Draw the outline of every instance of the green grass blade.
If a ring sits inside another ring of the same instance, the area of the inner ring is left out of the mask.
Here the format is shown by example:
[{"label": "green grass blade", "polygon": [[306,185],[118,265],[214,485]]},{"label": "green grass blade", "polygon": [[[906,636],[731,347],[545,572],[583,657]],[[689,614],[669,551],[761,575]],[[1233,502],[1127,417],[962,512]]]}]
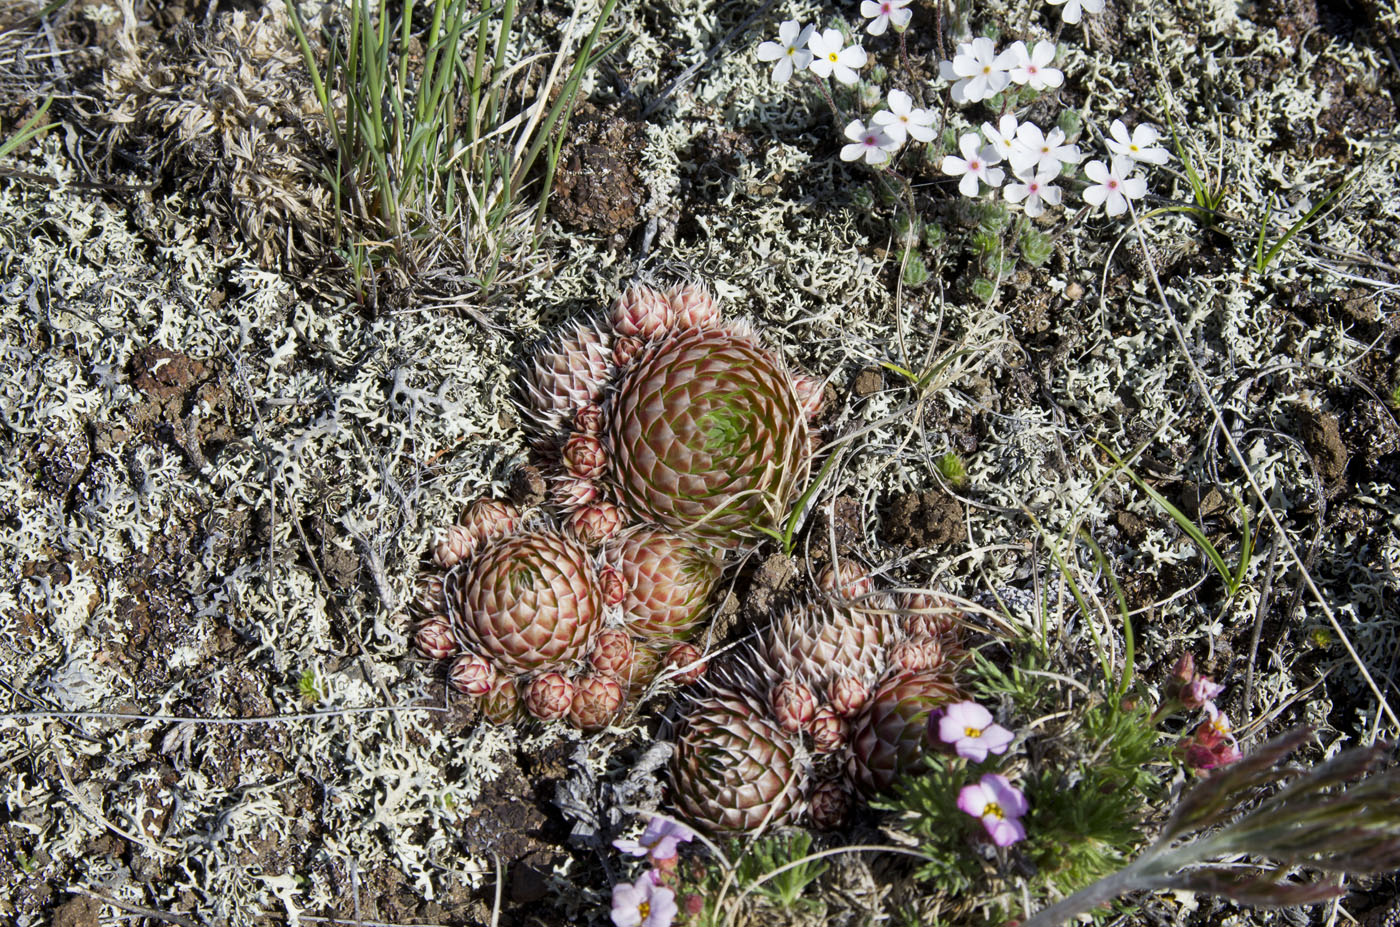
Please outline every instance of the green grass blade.
[{"label": "green grass blade", "polygon": [[1124,659],[1124,672],[1119,687],[1119,698],[1126,696],[1131,684],[1134,672],[1135,643],[1130,614],[1125,594],[1104,553],[1087,530],[1081,529],[1080,537],[1090,547],[1099,568],[1108,578],[1114,592],[1123,624],[1125,650]]},{"label": "green grass blade", "polygon": [[1263,217],[1261,221],[1256,244],[1255,258],[1255,267],[1256,273],[1263,274],[1267,266],[1265,255],[1266,238],[1268,227],[1268,221],[1271,215],[1271,197],[1265,204]]},{"label": "green grass blade", "polygon": [[1294,223],[1275,244],[1264,257],[1262,265],[1258,270],[1262,274],[1276,257],[1279,252],[1298,232],[1340,194],[1359,173],[1362,168],[1358,167],[1349,174],[1333,189]]},{"label": "green grass blade", "polygon": [[50,107],[54,98],[51,96],[43,102],[32,116],[21,125],[14,135],[0,144],[0,158],[6,157],[22,145],[55,127],[59,123],[50,123],[42,126],[38,124]]},{"label": "green grass blade", "polygon": [[1091,438],[1097,446],[1112,458],[1117,466],[1145,493],[1175,521],[1180,528],[1191,538],[1206,555],[1223,580],[1231,594],[1235,592],[1234,575],[1219,552],[1199,528],[1180,510],[1155,489],[1143,481],[1112,449],[1095,439]]}]

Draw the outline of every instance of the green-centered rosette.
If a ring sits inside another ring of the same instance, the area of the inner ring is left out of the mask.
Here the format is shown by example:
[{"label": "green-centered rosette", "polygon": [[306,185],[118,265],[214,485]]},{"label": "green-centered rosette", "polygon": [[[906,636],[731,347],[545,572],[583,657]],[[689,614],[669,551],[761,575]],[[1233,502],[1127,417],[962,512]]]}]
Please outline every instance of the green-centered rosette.
[{"label": "green-centered rosette", "polygon": [[532,531],[501,538],[486,544],[466,566],[449,575],[451,614],[459,634],[472,649],[510,673],[526,673],[565,668],[586,657],[593,635],[601,625],[604,605],[593,560],[582,545],[554,531]]},{"label": "green-centered rosette", "polygon": [[678,812],[692,824],[712,834],[741,833],[760,828],[770,829],[795,824],[802,811],[810,773],[805,753],[797,737],[783,731],[755,698],[739,692],[718,687],[712,694],[693,703],[687,711],[678,734],[670,768],[671,798]]},{"label": "green-centered rosette", "polygon": [[790,377],[776,358],[740,332],[724,328],[683,331],[646,348],[622,373],[606,407],[607,435],[611,455],[609,477],[620,503],[637,517],[726,547],[780,529],[809,473],[810,455],[806,423]]}]

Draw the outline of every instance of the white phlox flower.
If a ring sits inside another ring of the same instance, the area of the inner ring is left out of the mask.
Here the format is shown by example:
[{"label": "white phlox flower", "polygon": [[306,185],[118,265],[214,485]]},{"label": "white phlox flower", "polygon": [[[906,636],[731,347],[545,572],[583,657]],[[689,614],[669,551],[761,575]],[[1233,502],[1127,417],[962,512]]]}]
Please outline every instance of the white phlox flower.
[{"label": "white phlox flower", "polygon": [[971,103],[987,99],[1004,89],[1010,82],[1008,70],[1016,65],[1015,54],[1009,50],[998,55],[991,38],[977,37],[970,43],[960,45],[951,63],[945,62],[940,64],[940,75],[946,78],[957,79],[951,90],[952,99],[958,103]]},{"label": "white phlox flower", "polygon": [[964,157],[945,156],[941,164],[941,172],[953,176],[961,176],[959,191],[965,196],[976,197],[980,190],[979,182],[984,182],[993,187],[1000,187],[1005,176],[1003,170],[992,166],[1000,161],[1000,155],[993,146],[984,144],[976,133],[966,133],[959,139],[959,147]]},{"label": "white phlox flower", "polygon": [[1062,190],[1051,185],[1058,173],[1049,171],[1042,171],[1034,174],[1026,174],[1017,178],[1017,182],[1008,183],[1005,187],[1003,193],[1006,200],[1013,203],[1024,201],[1024,212],[1028,217],[1037,218],[1044,213],[1046,204],[1059,205],[1062,200]]},{"label": "white phlox flower", "polygon": [[832,75],[842,84],[853,85],[859,80],[856,71],[867,63],[867,54],[858,44],[843,49],[844,41],[839,29],[829,28],[820,33],[813,33],[807,43],[813,57],[808,67],[822,79]]},{"label": "white phlox flower", "polygon": [[1106,145],[1115,156],[1127,157],[1136,162],[1144,162],[1159,165],[1167,164],[1169,154],[1165,148],[1155,145],[1161,135],[1149,125],[1140,125],[1135,128],[1130,136],[1126,126],[1121,119],[1115,119],[1110,126],[1112,138],[1106,141]]},{"label": "white phlox flower", "polygon": [[788,82],[795,72],[807,68],[814,56],[806,47],[815,30],[813,25],[801,26],[797,20],[789,20],[780,24],[777,41],[766,41],[760,44],[757,50],[759,61],[775,61],[771,74],[773,81],[780,84]]},{"label": "white phlox flower", "polygon": [[1076,24],[1080,22],[1082,17],[1082,11],[1096,14],[1102,12],[1104,8],[1104,0],[1047,0],[1052,5],[1065,4],[1062,13],[1062,20],[1068,24]]},{"label": "white phlox flower", "polygon": [[890,147],[898,147],[881,127],[874,125],[867,127],[860,119],[854,119],[845,127],[844,136],[851,141],[841,149],[840,156],[843,161],[854,161],[863,157],[868,164],[877,167],[890,159]]},{"label": "white phlox flower", "polygon": [[1082,194],[1084,201],[1091,206],[1103,205],[1108,216],[1118,216],[1128,210],[1128,200],[1141,198],[1146,192],[1146,180],[1139,176],[1131,175],[1136,164],[1131,159],[1115,155],[1109,167],[1095,158],[1084,165],[1085,175],[1095,184],[1086,188]]},{"label": "white phlox flower", "polygon": [[984,122],[981,127],[983,135],[989,144],[998,151],[999,159],[1009,160],[1016,151],[1016,141],[1018,126],[1016,117],[1009,112],[1000,117],[998,126],[994,127],[989,122]]},{"label": "white phlox flower", "polygon": [[912,99],[909,94],[902,90],[892,89],[887,96],[888,109],[872,114],[871,121],[882,128],[892,141],[896,147],[903,144],[909,136],[922,142],[932,141],[935,136],[933,125],[935,117],[931,111],[914,107]]},{"label": "white phlox flower", "polygon": [[1062,71],[1048,66],[1055,56],[1055,44],[1049,41],[1042,40],[1029,50],[1023,41],[1017,41],[1008,49],[1015,55],[1016,64],[1009,72],[1010,80],[1018,84],[1029,85],[1033,90],[1042,91],[1048,88],[1058,88],[1063,84],[1064,76]]},{"label": "white phlox flower", "polygon": [[1013,171],[1018,175],[1033,171],[1037,172],[1049,170],[1058,175],[1064,165],[1076,164],[1083,158],[1077,146],[1065,144],[1065,134],[1056,126],[1047,135],[1037,126],[1032,123],[1025,123],[1018,126],[1016,143],[1009,158]]},{"label": "white phlox flower", "polygon": [[882,35],[891,23],[897,32],[903,31],[907,26],[912,16],[912,10],[905,9],[913,0],[863,0],[860,7],[861,15],[872,21],[866,25],[866,32],[873,36]]}]

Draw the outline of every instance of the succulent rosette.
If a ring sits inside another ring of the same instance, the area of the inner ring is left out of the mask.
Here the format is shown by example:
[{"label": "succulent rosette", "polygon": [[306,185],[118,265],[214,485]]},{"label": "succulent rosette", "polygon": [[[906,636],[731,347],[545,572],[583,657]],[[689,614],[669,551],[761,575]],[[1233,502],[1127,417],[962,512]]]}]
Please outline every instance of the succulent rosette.
[{"label": "succulent rosette", "polygon": [[809,774],[808,761],[800,740],[780,728],[759,700],[736,690],[717,688],[691,706],[678,733],[670,767],[671,801],[690,822],[712,833],[750,832],[762,825],[772,828],[794,824],[802,812]]},{"label": "succulent rosette", "polygon": [[774,356],[733,328],[688,329],[648,345],[621,374],[605,406],[610,479],[619,502],[638,518],[729,547],[779,529],[808,473],[810,460],[806,421],[788,373]]},{"label": "succulent rosette", "polygon": [[643,528],[621,537],[610,547],[609,560],[621,574],[626,591],[622,606],[629,631],[642,638],[686,638],[706,615],[712,590],[721,570],[721,563],[714,555],[684,539],[660,530]]},{"label": "succulent rosette", "polygon": [[872,683],[884,669],[886,662],[886,647],[894,637],[889,616],[880,611],[842,607],[810,602],[794,606],[772,625],[761,641],[759,651],[765,662],[787,677],[801,681],[818,691],[826,691],[833,681],[844,677]]},{"label": "succulent rosette", "polygon": [[595,631],[600,627],[604,608],[597,575],[590,557],[582,545],[552,530],[518,533],[485,545],[465,568],[449,574],[449,604],[458,633],[476,651],[509,672],[522,673],[566,667],[587,655]]},{"label": "succulent rosette", "polygon": [[925,733],[929,713],[942,705],[961,700],[963,696],[950,676],[941,672],[926,670],[917,672],[897,672],[882,681],[860,713],[852,720],[849,735],[850,752],[846,770],[848,779],[867,796],[887,790],[900,774],[919,768],[919,760],[926,748]]},{"label": "succulent rosette", "polygon": [[570,324],[557,336],[538,347],[523,370],[521,403],[528,411],[523,423],[535,445],[541,448],[550,448],[562,438],[580,410],[599,400],[612,368],[612,335],[589,322],[577,321]]}]

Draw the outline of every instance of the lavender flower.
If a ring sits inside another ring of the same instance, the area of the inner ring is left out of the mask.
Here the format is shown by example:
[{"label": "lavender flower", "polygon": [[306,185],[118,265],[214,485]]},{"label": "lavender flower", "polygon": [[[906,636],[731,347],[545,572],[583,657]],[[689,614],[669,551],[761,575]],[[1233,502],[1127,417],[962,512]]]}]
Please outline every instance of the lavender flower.
[{"label": "lavender flower", "polygon": [[973,762],[983,762],[989,753],[1004,754],[1014,739],[1014,735],[1003,727],[994,723],[992,715],[986,708],[972,701],[965,701],[948,706],[938,721],[938,735],[940,740],[953,746],[958,755]]},{"label": "lavender flower", "polygon": [[611,917],[615,927],[669,927],[678,913],[673,890],[660,886],[658,877],[654,870],[643,874],[632,884],[620,883],[613,886],[612,896]]},{"label": "lavender flower", "polygon": [[613,842],[614,847],[626,854],[639,857],[648,855],[654,864],[675,858],[677,854],[678,845],[690,841],[694,835],[685,825],[659,817],[653,817],[638,840],[618,839]]},{"label": "lavender flower", "polygon": [[1026,831],[1018,819],[1027,813],[1029,806],[1023,793],[1002,776],[994,774],[982,775],[979,783],[966,786],[960,791],[957,802],[959,808],[972,816],[980,818],[992,840],[998,847],[1005,847],[1026,838]]}]

